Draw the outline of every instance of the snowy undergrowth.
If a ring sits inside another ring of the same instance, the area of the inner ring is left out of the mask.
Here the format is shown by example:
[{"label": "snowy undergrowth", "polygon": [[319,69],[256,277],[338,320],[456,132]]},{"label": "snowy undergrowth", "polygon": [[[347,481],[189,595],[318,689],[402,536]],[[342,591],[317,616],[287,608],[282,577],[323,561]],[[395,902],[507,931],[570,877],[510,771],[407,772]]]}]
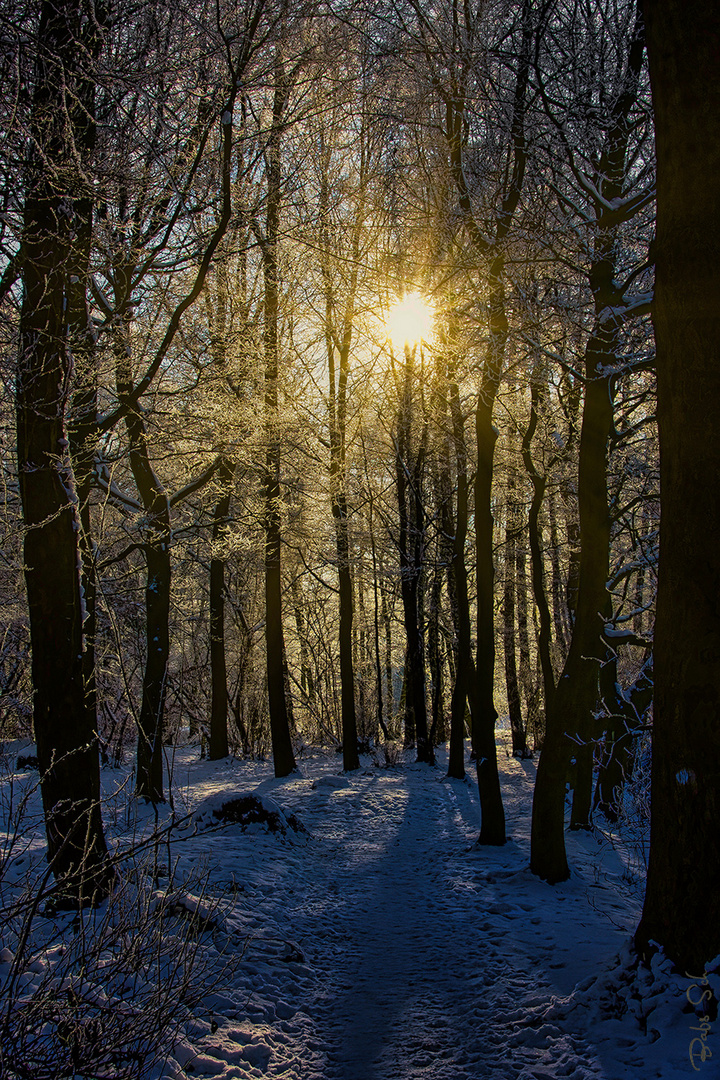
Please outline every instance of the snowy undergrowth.
[{"label": "snowy undergrowth", "polygon": [[[479,801],[474,781],[447,781],[442,751],[434,768],[414,764],[408,753],[391,769],[380,756],[364,758],[360,772],[343,777],[337,754],[308,751],[295,775],[276,781],[267,762],[201,762],[190,747],[176,757],[173,805],[183,827],[163,832],[122,894],[128,912],[144,912],[141,925],[158,926],[177,967],[151,965],[136,976],[135,1016],[152,1012],[152,995],[177,979],[187,995],[160,1032],[165,1045],[158,1060],[135,1074],[146,1080],[215,1076],[227,1080],[281,1076],[287,1080],[634,1080],[717,1075],[716,1018],[703,1022],[706,984],[720,992],[716,970],[684,978],[659,956],[650,971],[638,966],[629,946],[642,900],[632,839],[607,830],[567,835],[572,878],[551,888],[529,873],[530,811],[535,764],[500,755],[509,842],[500,849],[479,848]],[[117,847],[132,845],[171,823],[173,811],[165,806],[157,821],[149,808],[128,809],[126,776],[107,769],[103,774],[108,832]],[[31,794],[24,812],[34,824],[7,858],[10,894],[32,867],[43,868],[39,805]],[[110,1000],[120,1000],[124,953],[110,948],[87,981]],[[36,973],[26,963],[25,994],[54,971],[51,949],[68,940],[71,927],[57,926],[36,952]],[[33,778],[15,777],[16,792]],[[13,948],[0,961],[12,965]]]}]

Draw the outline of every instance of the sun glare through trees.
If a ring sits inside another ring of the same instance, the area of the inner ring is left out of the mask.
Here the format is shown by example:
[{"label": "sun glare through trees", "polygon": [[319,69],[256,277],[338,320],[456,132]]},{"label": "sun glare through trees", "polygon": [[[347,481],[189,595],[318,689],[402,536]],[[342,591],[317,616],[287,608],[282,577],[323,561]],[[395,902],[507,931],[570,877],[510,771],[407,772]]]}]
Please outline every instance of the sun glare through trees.
[{"label": "sun glare through trees", "polygon": [[387,334],[396,350],[401,353],[406,345],[411,347],[420,342],[431,342],[434,330],[434,313],[430,304],[416,291],[407,294],[392,305],[385,319]]}]

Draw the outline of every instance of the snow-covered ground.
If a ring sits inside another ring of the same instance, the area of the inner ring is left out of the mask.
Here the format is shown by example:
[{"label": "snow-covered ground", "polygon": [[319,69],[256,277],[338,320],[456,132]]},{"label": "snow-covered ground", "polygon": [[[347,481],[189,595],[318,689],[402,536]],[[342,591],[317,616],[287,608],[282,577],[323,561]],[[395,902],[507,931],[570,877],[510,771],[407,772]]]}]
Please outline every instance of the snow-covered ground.
[{"label": "snow-covered ground", "polygon": [[[393,769],[367,756],[358,774],[341,775],[341,757],[326,751],[306,751],[294,776],[275,781],[269,762],[201,762],[192,748],[176,752],[173,763],[173,802],[176,815],[192,815],[153,856],[161,869],[150,891],[156,902],[167,892],[171,873],[175,910],[200,919],[194,936],[199,960],[229,962],[211,991],[204,993],[150,1077],[284,1078],[288,1080],[662,1080],[698,1075],[710,1080],[720,1076],[719,1018],[703,1022],[703,982],[676,974],[658,957],[651,972],[636,966],[629,946],[641,906],[641,884],[627,868],[630,854],[598,832],[567,835],[572,878],[552,888],[529,874],[530,812],[535,765],[500,754],[509,841],[502,849],[478,848],[479,810],[475,780],[448,781],[442,750],[435,768],[414,764],[410,753]],[[122,774],[105,770],[108,833],[122,843],[154,822],[152,811],[142,808],[131,821],[124,795],[112,797]],[[212,811],[253,792],[270,823],[222,823]],[[0,954],[0,979],[12,968],[13,948]],[[720,995],[720,976],[714,967],[708,981]],[[40,854],[40,833],[25,858]]]}]

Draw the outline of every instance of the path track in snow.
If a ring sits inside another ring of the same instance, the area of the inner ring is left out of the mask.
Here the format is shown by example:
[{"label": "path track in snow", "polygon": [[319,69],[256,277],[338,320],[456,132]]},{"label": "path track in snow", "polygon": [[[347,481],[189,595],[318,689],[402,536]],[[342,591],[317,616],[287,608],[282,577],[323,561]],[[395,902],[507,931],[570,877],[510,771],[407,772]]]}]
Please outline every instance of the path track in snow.
[{"label": "path track in snow", "polygon": [[[552,993],[539,972],[528,971],[528,957],[518,939],[538,932],[532,924],[540,922],[528,903],[523,908],[498,898],[492,874],[479,881],[477,858],[469,852],[477,837],[477,814],[466,784],[443,780],[438,773],[421,766],[407,766],[401,771],[374,770],[348,780],[319,782],[323,797],[297,809],[312,830],[316,873],[293,915],[294,932],[315,972],[317,991],[309,1010],[327,1058],[326,1080],[504,1080],[534,1073],[524,1070],[546,1058],[544,1050],[556,1035],[552,1065],[574,1080],[598,1077],[585,1046],[571,1044],[558,1032],[527,1032],[519,1047],[511,1048],[507,1040],[519,1005],[528,1001],[528,987],[537,982],[530,1004],[551,1000]],[[493,868],[508,877],[518,870],[518,850],[512,845],[488,853]]]}]

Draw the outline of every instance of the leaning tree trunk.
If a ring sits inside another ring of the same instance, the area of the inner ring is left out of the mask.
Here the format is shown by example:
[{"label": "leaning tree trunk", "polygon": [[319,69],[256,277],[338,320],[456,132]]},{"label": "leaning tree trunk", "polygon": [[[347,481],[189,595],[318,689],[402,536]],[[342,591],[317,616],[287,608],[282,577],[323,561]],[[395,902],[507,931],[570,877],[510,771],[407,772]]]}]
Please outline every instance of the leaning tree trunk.
[{"label": "leaning tree trunk", "polygon": [[[531,861],[532,871],[552,884],[569,877],[564,836],[564,811],[566,780],[572,752],[577,754],[579,781],[584,784],[589,780],[589,790],[581,789],[587,800],[588,814],[592,795],[593,732],[590,725],[598,699],[600,665],[605,652],[602,637],[608,596],[607,591],[610,529],[607,494],[606,449],[612,421],[612,403],[604,364],[613,356],[594,338],[588,345],[586,365],[587,377],[581,436],[578,486],[581,548],[577,609],[570,647],[560,680],[546,705],[546,733],[538,767],[533,803]],[[582,809],[578,803],[574,821],[582,825]],[[580,739],[579,745],[570,739],[574,736]]]},{"label": "leaning tree trunk", "polygon": [[661,535],[655,645],[655,694],[652,779],[652,817],[647,893],[635,945],[646,956],[659,945],[683,972],[702,973],[705,964],[720,952],[720,722],[720,506],[717,483],[720,472],[720,222],[720,112],[717,99],[717,67],[720,36],[720,7],[697,0],[657,0],[647,4],[648,47],[655,114],[658,169],[655,303],[653,313],[657,350],[658,406],[661,464]]},{"label": "leaning tree trunk", "polygon": [[32,648],[33,716],[47,834],[49,862],[68,902],[85,903],[107,892],[113,880],[101,822],[97,727],[92,698],[87,697],[83,656],[83,608],[80,585],[79,527],[74,480],[67,453],[66,396],[70,365],[67,347],[68,285],[79,256],[73,245],[77,230],[87,229],[92,206],[89,196],[81,199],[85,176],[77,176],[77,160],[86,165],[94,143],[92,66],[99,53],[101,21],[84,31],[88,39],[79,41],[82,6],[69,0],[41,4],[38,38],[43,44],[36,66],[31,123],[36,151],[29,162],[23,225],[22,269],[23,289],[16,396],[18,470],[24,529],[24,565]]},{"label": "leaning tree trunk", "polygon": [[[531,870],[552,883],[569,876],[564,839],[564,807],[566,779],[572,751],[576,758],[576,778],[570,828],[589,828],[591,812],[594,746],[599,734],[595,715],[599,692],[599,671],[606,654],[603,632],[605,619],[610,613],[610,599],[607,587],[609,568],[610,521],[607,482],[607,452],[613,425],[613,381],[621,365],[619,323],[605,316],[626,304],[623,287],[617,282],[618,234],[620,221],[631,219],[636,210],[629,206],[619,217],[598,206],[593,257],[588,276],[594,299],[595,324],[585,350],[585,393],[579,453],[578,484],[578,506],[580,533],[580,558],[576,612],[569,652],[547,714],[547,733],[537,773],[531,834]],[[604,201],[608,204],[621,201],[628,183],[628,141],[632,126],[631,111],[637,95],[644,54],[643,25],[638,13],[627,47],[627,63],[623,88],[615,100],[598,168]]]}]

